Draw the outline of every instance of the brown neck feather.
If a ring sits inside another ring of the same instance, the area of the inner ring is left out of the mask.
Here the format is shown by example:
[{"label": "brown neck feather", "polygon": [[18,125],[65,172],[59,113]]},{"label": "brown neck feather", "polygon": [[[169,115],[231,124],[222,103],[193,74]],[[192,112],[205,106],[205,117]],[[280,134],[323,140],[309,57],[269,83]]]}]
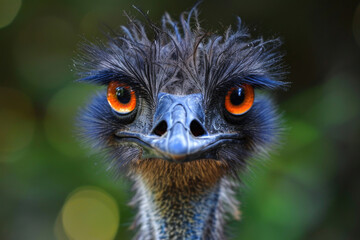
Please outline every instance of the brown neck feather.
[{"label": "brown neck feather", "polygon": [[171,163],[161,159],[148,159],[135,162],[131,167],[136,183],[137,194],[135,200],[139,206],[139,211],[137,224],[140,229],[138,236],[141,239],[173,239],[175,236],[184,239],[223,239],[223,206],[225,201],[222,197],[224,189],[223,183],[227,172],[227,165],[219,161],[209,160],[199,160],[180,164],[178,163]]}]

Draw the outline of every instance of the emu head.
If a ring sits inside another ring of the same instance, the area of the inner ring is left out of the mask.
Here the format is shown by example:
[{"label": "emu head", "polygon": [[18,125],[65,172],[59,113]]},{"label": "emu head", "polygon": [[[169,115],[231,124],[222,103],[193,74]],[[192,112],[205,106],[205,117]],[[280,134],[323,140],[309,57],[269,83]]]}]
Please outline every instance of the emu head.
[{"label": "emu head", "polygon": [[155,171],[161,171],[170,164],[183,164],[198,172],[210,171],[210,167],[221,169],[223,174],[235,174],[254,153],[264,153],[275,139],[279,129],[276,111],[269,97],[262,92],[280,87],[284,84],[280,80],[283,75],[281,61],[282,56],[278,52],[279,40],[252,39],[239,19],[236,30],[229,28],[221,35],[202,30],[198,22],[196,10],[192,10],[188,15],[182,14],[179,22],[173,21],[168,14],[164,15],[161,26],[157,26],[150,22],[147,24],[152,33],[147,33],[144,25],[140,21],[129,19],[129,26],[122,26],[120,32],[107,35],[107,42],[84,43],[75,64],[80,74],[80,81],[104,85],[105,89],[97,94],[87,108],[82,112],[81,125],[84,135],[97,147],[105,150],[111,160],[112,168],[123,170],[139,168],[144,162]]}]

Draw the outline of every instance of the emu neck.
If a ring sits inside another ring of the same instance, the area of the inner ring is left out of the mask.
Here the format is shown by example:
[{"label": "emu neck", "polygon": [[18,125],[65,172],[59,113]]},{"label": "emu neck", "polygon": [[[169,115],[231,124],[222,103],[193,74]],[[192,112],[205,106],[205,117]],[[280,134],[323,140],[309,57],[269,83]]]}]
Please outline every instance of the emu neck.
[{"label": "emu neck", "polygon": [[223,239],[223,225],[221,199],[220,197],[222,189],[221,181],[224,176],[225,169],[220,163],[208,160],[204,160],[180,164],[163,162],[163,160],[147,160],[138,166],[137,171],[137,188],[138,194],[136,198],[140,199],[138,220],[140,226],[139,239]]}]

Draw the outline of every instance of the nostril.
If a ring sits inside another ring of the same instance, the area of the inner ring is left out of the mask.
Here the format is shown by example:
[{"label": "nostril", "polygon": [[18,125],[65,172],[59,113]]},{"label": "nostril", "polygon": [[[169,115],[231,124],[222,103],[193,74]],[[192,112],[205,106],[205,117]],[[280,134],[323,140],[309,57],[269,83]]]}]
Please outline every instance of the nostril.
[{"label": "nostril", "polygon": [[153,133],[158,136],[160,136],[164,135],[167,131],[167,126],[168,128],[166,121],[162,120],[164,121],[162,121],[153,129]]},{"label": "nostril", "polygon": [[192,134],[196,137],[202,136],[206,133],[203,127],[197,120],[193,120],[190,125],[190,130]]}]

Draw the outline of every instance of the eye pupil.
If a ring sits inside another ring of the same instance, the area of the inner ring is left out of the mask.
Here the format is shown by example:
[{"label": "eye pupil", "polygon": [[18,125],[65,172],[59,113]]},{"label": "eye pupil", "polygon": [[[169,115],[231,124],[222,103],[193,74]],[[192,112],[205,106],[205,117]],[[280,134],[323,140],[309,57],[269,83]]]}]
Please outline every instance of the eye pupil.
[{"label": "eye pupil", "polygon": [[240,86],[234,87],[228,90],[227,95],[226,94],[224,101],[224,106],[227,111],[228,112],[233,115],[241,115],[247,112],[252,106],[254,102],[254,90],[252,86],[244,83]]},{"label": "eye pupil", "polygon": [[117,98],[119,101],[120,102],[124,104],[129,103],[131,98],[131,95],[129,90],[123,87],[117,87],[116,90],[116,94]]},{"label": "eye pupil", "polygon": [[234,89],[231,94],[230,96],[230,100],[233,105],[239,105],[243,102],[245,98],[244,89],[240,87],[235,89]]}]

